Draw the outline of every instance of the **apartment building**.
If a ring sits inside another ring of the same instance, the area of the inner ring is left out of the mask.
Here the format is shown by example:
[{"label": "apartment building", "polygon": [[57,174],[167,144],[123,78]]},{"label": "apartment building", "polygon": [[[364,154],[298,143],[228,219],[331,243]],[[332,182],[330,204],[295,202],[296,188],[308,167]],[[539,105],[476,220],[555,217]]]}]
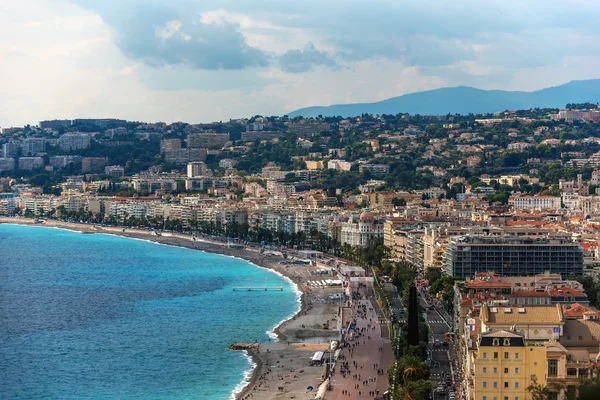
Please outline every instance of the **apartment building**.
[{"label": "apartment building", "polygon": [[539,384],[545,384],[545,366],[543,361],[546,355],[546,346],[538,345],[526,341],[522,334],[513,331],[503,330],[497,330],[483,333],[478,337],[476,362],[473,369],[475,373],[468,376],[471,384],[468,398],[475,400],[526,400],[531,399],[531,394],[527,389],[535,380]]},{"label": "apartment building", "polygon": [[161,154],[164,154],[166,150],[168,150],[181,149],[182,147],[181,139],[164,139],[160,141],[160,150]]},{"label": "apartment building", "polygon": [[207,154],[207,150],[203,148],[180,148],[178,149],[165,149],[164,154],[165,161],[171,163],[180,165],[190,162],[206,161]]},{"label": "apartment building", "polygon": [[103,172],[108,162],[108,158],[104,157],[86,157],[82,159],[82,172]]},{"label": "apartment building", "polygon": [[86,149],[90,147],[91,141],[91,135],[87,133],[75,132],[71,132],[63,134],[59,137],[58,144],[59,148],[64,151],[70,151]]},{"label": "apartment building", "polygon": [[230,137],[229,133],[202,132],[203,133],[190,133],[187,138],[187,143],[189,148],[221,148],[228,142]]},{"label": "apartment building", "polygon": [[368,170],[371,174],[376,175],[384,176],[389,174],[390,169],[389,165],[385,164],[363,164],[359,166],[359,171],[362,172],[366,170]]},{"label": "apartment building", "polygon": [[14,170],[15,168],[15,162],[14,158],[0,158],[0,172],[5,171]]},{"label": "apartment building", "polygon": [[44,167],[44,159],[41,157],[20,157],[18,160],[18,167],[19,169],[28,170],[32,170],[42,168]]},{"label": "apartment building", "polygon": [[209,170],[204,162],[198,161],[200,162],[192,162],[188,163],[187,168],[187,174],[188,178],[192,178],[200,176],[207,176]]},{"label": "apartment building", "polygon": [[21,148],[23,156],[32,156],[45,152],[46,148],[46,138],[28,137],[21,140]]}]

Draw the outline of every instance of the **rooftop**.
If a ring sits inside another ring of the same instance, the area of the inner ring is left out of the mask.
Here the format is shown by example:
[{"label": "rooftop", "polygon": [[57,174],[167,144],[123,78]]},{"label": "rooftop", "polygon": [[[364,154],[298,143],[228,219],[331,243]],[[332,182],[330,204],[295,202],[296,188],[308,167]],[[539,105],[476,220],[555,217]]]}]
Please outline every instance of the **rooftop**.
[{"label": "rooftop", "polygon": [[497,306],[493,307],[485,304],[481,308],[481,319],[483,323],[490,324],[507,324],[511,325],[516,324],[563,324],[563,313],[560,305],[548,306],[509,307]]}]

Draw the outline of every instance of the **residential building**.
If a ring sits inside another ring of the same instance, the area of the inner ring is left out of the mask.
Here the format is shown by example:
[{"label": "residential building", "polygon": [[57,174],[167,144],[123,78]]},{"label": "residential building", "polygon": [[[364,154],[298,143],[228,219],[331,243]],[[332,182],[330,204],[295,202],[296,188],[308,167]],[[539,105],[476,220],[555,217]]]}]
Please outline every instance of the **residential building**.
[{"label": "residential building", "polygon": [[21,144],[21,151],[24,156],[34,156],[40,153],[45,152],[46,148],[46,138],[29,137],[22,139]]},{"label": "residential building", "polygon": [[181,148],[179,149],[166,149],[164,153],[165,161],[178,165],[185,164],[189,162],[200,161],[206,161],[207,150],[203,148]]},{"label": "residential building", "polygon": [[338,171],[349,172],[353,164],[352,162],[345,161],[341,160],[337,160],[333,159],[328,161],[327,166],[328,169],[333,169]]},{"label": "residential building", "polygon": [[187,177],[189,178],[193,178],[201,176],[205,176],[209,175],[209,171],[205,163],[201,161],[197,162],[191,162],[187,164]]},{"label": "residential building", "polygon": [[389,165],[385,164],[361,164],[359,168],[360,172],[367,170],[372,174],[374,175],[378,175],[382,176],[390,174],[389,173],[390,169]]},{"label": "residential building", "polygon": [[63,168],[71,165],[73,166],[78,165],[76,166],[81,166],[82,157],[77,155],[63,155],[61,156],[55,156],[49,157],[49,165],[55,168]]},{"label": "residential building", "polygon": [[8,142],[3,144],[3,157],[8,158],[15,158],[19,156],[21,149],[21,143],[17,141],[10,141]]},{"label": "residential building", "polygon": [[105,169],[105,174],[109,175],[112,178],[120,178],[124,177],[125,173],[125,171],[124,167],[116,165],[112,166],[106,166]]},{"label": "residential building", "polygon": [[15,162],[14,158],[0,158],[0,172],[5,171],[14,170],[15,168]]},{"label": "residential building", "polygon": [[70,151],[86,149],[90,147],[91,141],[91,135],[87,133],[75,132],[71,132],[63,134],[59,138],[58,145],[61,150],[66,151]]},{"label": "residential building", "polygon": [[44,161],[43,157],[20,157],[18,160],[18,168],[21,169],[26,170],[30,170],[42,168],[44,167]]},{"label": "residential building", "polygon": [[109,160],[105,157],[86,157],[82,159],[82,172],[103,172]]},{"label": "residential building", "polygon": [[182,146],[181,139],[164,139],[160,141],[160,150],[161,154],[164,154],[166,150],[181,149]]},{"label": "residential building", "polygon": [[44,120],[39,122],[39,125],[40,129],[45,130],[56,130],[60,128],[67,128],[71,126],[71,120]]},{"label": "residential building", "polygon": [[187,138],[187,143],[189,148],[220,148],[224,146],[229,140],[229,133],[202,132],[203,133],[190,133]]}]

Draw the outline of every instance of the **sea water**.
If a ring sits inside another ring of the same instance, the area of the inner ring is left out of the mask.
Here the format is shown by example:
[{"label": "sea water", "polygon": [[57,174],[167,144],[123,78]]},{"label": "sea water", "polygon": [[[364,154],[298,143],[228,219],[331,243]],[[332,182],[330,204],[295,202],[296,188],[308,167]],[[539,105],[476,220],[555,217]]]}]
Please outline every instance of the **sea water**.
[{"label": "sea water", "polygon": [[[243,352],[227,350],[230,343],[272,340],[267,332],[279,322],[291,316],[300,306],[293,285],[272,272],[240,259],[102,234],[84,234],[58,229],[0,224],[0,399],[228,399],[250,373],[251,361]],[[233,291],[233,286],[263,286],[277,286],[283,285],[284,291]]]}]

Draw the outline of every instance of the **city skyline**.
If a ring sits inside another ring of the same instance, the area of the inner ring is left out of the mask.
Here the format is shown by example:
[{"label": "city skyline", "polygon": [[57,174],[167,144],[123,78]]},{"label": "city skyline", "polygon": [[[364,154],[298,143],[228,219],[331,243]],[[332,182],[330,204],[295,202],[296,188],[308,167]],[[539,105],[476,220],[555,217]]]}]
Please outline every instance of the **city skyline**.
[{"label": "city skyline", "polygon": [[305,106],[379,100],[411,92],[449,86],[468,85],[486,89],[533,90],[574,80],[597,78],[599,32],[593,17],[600,6],[590,1],[565,3],[536,1],[523,5],[488,2],[484,5],[463,0],[451,8],[435,1],[411,5],[397,5],[387,2],[315,3],[296,4],[264,1],[247,4],[240,1],[214,2],[132,2],[52,1],[32,0],[21,2],[0,2],[0,8],[9,21],[1,27],[5,39],[0,43],[5,71],[1,84],[3,97],[8,100],[0,113],[0,126],[33,124],[42,119],[110,116],[132,120],[202,122],[256,115],[281,115]]}]

